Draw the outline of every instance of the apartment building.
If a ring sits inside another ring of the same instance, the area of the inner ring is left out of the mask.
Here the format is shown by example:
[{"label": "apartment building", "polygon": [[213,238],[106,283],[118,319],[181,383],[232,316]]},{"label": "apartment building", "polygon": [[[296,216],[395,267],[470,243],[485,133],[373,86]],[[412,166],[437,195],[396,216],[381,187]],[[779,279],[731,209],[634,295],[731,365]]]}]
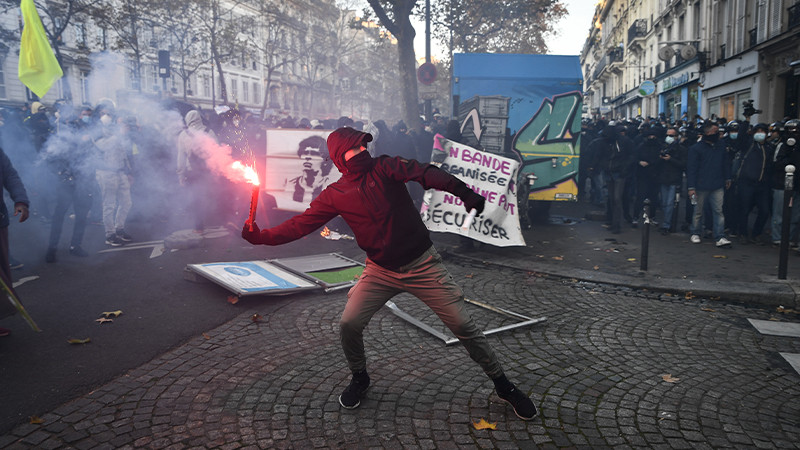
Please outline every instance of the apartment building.
[{"label": "apartment building", "polygon": [[774,121],[789,117],[798,118],[800,74],[800,0],[604,0],[596,6],[592,27],[581,54],[581,63],[584,70],[586,114],[590,116],[629,117],[662,115],[675,120],[682,117],[724,117],[729,120],[742,118],[743,103],[750,100],[763,112],[753,117],[754,121]]}]

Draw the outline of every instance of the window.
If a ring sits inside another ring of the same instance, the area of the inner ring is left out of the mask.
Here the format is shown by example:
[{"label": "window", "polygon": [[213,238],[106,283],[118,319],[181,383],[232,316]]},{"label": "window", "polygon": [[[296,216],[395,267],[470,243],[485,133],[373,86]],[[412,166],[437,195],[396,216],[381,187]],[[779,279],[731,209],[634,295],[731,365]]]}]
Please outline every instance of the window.
[{"label": "window", "polygon": [[253,102],[257,104],[260,103],[260,87],[258,82],[253,82],[252,84],[253,98]]},{"label": "window", "polygon": [[735,117],[736,104],[735,103],[735,95],[730,95],[721,97],[720,102],[720,116],[724,118],[729,121],[734,119]]},{"label": "window", "polygon": [[238,100],[238,80],[234,78],[233,77],[230,81],[230,99],[234,100]]},{"label": "window", "polygon": [[7,96],[6,92],[5,77],[2,64],[0,64],[0,98],[6,98]]},{"label": "window", "polygon": [[243,81],[242,84],[242,101],[245,102],[249,102],[249,84],[247,81]]},{"label": "window", "polygon": [[74,24],[75,41],[77,46],[82,47],[87,47],[86,36],[86,31],[85,24],[81,23]]},{"label": "window", "polygon": [[82,103],[89,103],[89,72],[81,70],[80,73],[80,95]]},{"label": "window", "polygon": [[708,116],[714,118],[719,117],[720,109],[720,98],[716,98],[709,101],[709,107]]}]

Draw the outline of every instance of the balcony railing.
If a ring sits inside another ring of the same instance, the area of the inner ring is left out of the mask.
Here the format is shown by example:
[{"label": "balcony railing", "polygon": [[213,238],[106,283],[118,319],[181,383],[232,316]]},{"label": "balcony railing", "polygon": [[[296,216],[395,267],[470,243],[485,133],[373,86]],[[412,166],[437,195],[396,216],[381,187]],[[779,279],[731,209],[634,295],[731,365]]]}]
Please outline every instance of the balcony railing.
[{"label": "balcony railing", "polygon": [[800,25],[800,2],[795,2],[795,4],[787,9],[788,11],[788,28],[790,29],[799,25]]},{"label": "balcony railing", "polygon": [[647,33],[647,19],[638,19],[629,27],[628,34],[628,44],[630,44],[637,39],[644,38]]},{"label": "balcony railing", "polygon": [[621,63],[623,60],[624,53],[622,48],[616,47],[598,61],[598,62],[596,67],[592,74],[592,78],[597,79],[608,66],[614,63]]},{"label": "balcony railing", "polygon": [[749,45],[750,47],[754,47],[757,43],[757,28],[754,28],[749,31]]}]

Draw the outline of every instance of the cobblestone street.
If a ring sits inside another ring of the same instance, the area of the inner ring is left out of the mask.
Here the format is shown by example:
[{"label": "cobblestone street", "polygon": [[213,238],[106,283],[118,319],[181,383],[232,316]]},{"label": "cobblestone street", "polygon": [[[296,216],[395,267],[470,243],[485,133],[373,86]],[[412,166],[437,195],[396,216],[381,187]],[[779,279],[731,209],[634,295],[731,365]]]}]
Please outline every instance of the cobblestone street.
[{"label": "cobblestone street", "polygon": [[[467,297],[533,317],[547,316],[546,322],[490,336],[510,378],[530,393],[540,407],[540,416],[528,423],[517,419],[510,407],[495,396],[491,383],[458,345],[450,347],[390,313],[386,307],[375,316],[365,334],[372,384],[363,405],[352,411],[341,410],[336,398],[350,379],[338,341],[338,318],[344,305],[344,293],[248,300],[249,311],[76,400],[45,414],[41,425],[23,424],[0,438],[0,448],[189,448],[194,447],[317,448],[521,448],[550,447],[711,448],[730,447],[795,448],[800,439],[800,386],[797,373],[777,353],[800,352],[800,339],[760,335],[746,319],[798,319],[766,307],[758,308],[582,282],[448,257],[445,261]],[[415,298],[400,296],[394,300],[400,307],[436,327],[437,321]],[[472,312],[484,327],[503,325],[504,321],[477,308]],[[496,430],[476,430],[472,424],[483,418],[498,425]]]}]

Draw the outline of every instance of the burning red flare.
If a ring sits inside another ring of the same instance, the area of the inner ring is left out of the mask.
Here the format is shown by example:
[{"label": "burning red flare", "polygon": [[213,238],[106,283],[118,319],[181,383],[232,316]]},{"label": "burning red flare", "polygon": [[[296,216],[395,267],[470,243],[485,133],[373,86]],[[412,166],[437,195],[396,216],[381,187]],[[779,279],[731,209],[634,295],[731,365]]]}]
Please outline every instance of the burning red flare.
[{"label": "burning red flare", "polygon": [[243,180],[255,186],[259,186],[260,184],[259,178],[257,173],[254,167],[250,166],[245,166],[241,161],[235,161],[231,166],[235,173],[237,173],[241,176]]}]

